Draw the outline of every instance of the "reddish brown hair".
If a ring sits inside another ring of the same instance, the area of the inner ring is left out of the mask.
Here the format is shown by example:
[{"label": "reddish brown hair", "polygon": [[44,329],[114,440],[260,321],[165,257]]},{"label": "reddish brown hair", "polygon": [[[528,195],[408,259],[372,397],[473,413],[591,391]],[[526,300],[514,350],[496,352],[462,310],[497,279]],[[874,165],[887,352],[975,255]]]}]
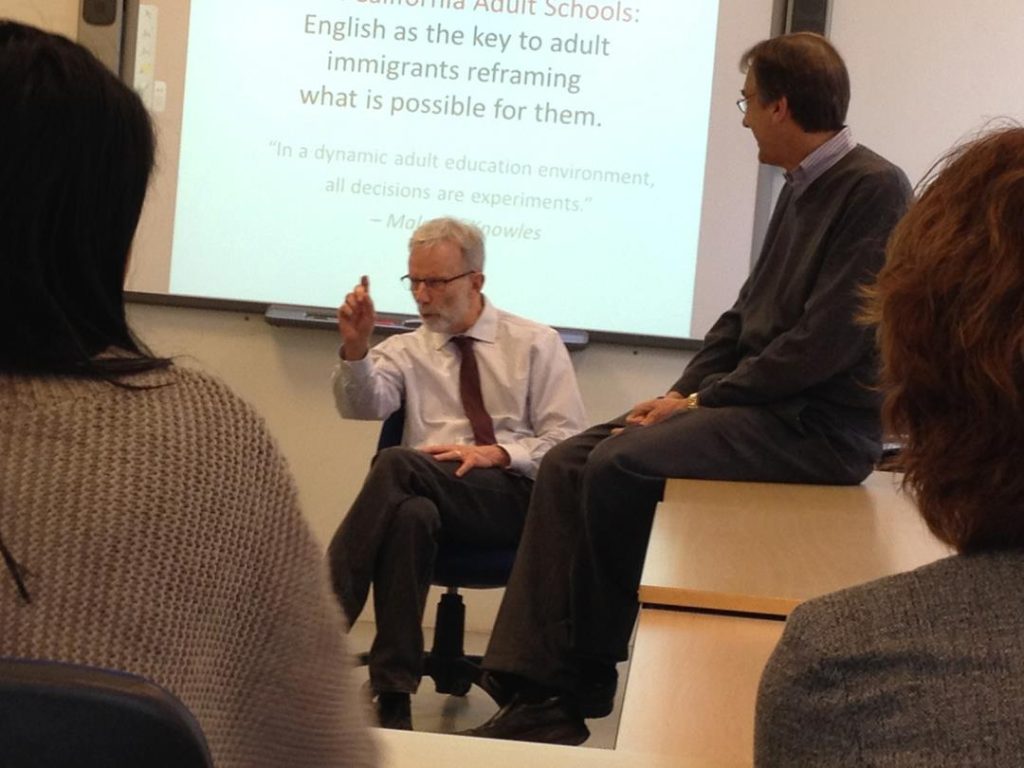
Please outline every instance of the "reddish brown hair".
[{"label": "reddish brown hair", "polygon": [[940,539],[964,551],[1024,546],[1024,239],[1024,128],[1014,127],[993,132],[950,152],[918,201],[894,230],[888,248],[887,261],[870,293],[868,316],[879,323],[878,334],[886,395],[882,413],[889,430],[904,437],[905,484],[914,495],[929,527]]}]

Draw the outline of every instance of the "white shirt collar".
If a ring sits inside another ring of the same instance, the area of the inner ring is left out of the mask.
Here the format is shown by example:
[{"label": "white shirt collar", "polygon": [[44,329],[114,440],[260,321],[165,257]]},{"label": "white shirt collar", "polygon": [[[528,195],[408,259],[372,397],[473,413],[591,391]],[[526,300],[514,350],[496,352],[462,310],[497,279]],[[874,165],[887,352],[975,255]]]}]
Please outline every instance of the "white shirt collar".
[{"label": "white shirt collar", "polygon": [[856,146],[849,126],[844,126],[837,134],[805,157],[794,171],[786,174],[786,179],[791,185],[794,198],[798,197],[818,178],[837,163],[850,151]]}]

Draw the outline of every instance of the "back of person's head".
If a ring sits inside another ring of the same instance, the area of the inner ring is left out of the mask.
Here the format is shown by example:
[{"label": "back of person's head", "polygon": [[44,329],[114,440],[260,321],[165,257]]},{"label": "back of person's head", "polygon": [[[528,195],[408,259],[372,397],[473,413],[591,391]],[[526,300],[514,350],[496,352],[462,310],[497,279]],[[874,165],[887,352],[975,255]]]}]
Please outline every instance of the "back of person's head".
[{"label": "back of person's head", "polygon": [[878,332],[886,391],[884,414],[889,429],[905,438],[906,485],[913,491],[927,524],[940,539],[964,551],[1024,546],[1024,378],[1024,128],[1016,127],[993,132],[953,151],[942,163],[940,171],[892,234],[886,263],[872,292],[870,316],[880,323]]},{"label": "back of person's head", "polygon": [[465,269],[482,273],[484,264],[484,237],[480,229],[473,224],[450,217],[434,218],[423,223],[411,234],[408,247],[410,251],[415,247],[446,240],[455,243],[461,250]]},{"label": "back of person's head", "polygon": [[[0,370],[103,376],[163,365],[134,340],[125,322],[123,283],[132,242],[154,160],[154,138],[148,115],[138,96],[97,61],[86,49],[62,37],[9,21],[0,21],[0,329]],[[122,350],[118,359],[96,361],[96,356],[111,346]]]},{"label": "back of person's head", "polygon": [[779,36],[762,41],[745,52],[741,59],[742,71],[752,71],[756,82],[758,101],[766,105],[785,96],[794,121],[806,132],[838,131],[844,126],[850,98],[850,82],[846,67],[839,53],[827,39],[818,34],[803,32]]}]

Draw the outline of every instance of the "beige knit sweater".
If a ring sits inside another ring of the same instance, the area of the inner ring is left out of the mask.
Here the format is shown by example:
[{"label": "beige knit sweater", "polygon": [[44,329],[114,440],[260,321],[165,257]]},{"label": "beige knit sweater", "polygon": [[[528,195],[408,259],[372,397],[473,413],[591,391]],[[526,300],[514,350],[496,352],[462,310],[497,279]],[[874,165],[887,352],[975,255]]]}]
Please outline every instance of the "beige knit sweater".
[{"label": "beige knit sweater", "polygon": [[300,513],[291,477],[262,420],[223,384],[201,373],[175,368],[132,378],[133,383],[166,385],[141,391],[81,379],[0,375],[0,532],[14,557],[29,571],[26,581],[32,603],[23,603],[7,570],[0,565],[0,655],[64,660],[140,673],[174,692],[194,713],[208,739],[217,768],[249,766],[371,766],[377,755],[350,672],[340,611],[329,589],[320,553]]}]

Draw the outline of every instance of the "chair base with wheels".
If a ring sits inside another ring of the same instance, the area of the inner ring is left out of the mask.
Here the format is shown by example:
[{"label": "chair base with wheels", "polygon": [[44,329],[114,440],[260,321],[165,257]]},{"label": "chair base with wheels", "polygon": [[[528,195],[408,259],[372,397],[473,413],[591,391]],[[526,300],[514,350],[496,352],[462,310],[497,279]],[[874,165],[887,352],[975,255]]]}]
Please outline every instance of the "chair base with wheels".
[{"label": "chair base with wheels", "polygon": [[465,695],[473,684],[479,682],[481,656],[466,654],[464,648],[465,624],[465,606],[458,588],[497,588],[506,585],[515,557],[515,549],[473,549],[443,544],[439,550],[434,570],[433,583],[448,589],[441,597],[437,607],[433,645],[424,660],[424,674],[432,678],[437,692],[459,696]]}]

